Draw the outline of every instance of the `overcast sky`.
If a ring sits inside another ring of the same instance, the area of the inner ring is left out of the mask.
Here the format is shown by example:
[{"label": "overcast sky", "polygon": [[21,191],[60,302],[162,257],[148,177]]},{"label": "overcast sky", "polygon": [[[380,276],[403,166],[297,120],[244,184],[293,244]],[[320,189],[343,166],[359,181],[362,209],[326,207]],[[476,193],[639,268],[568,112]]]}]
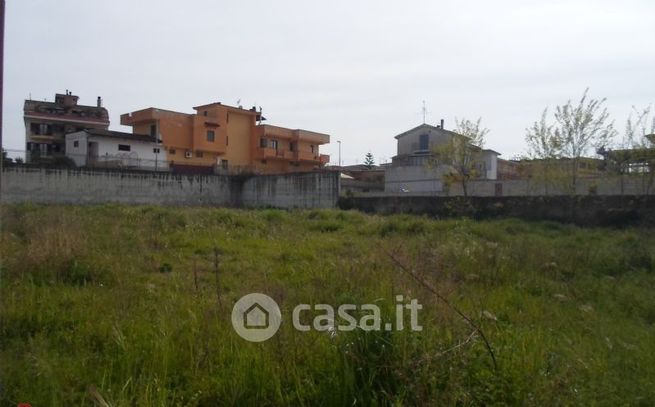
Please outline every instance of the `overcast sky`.
[{"label": "overcast sky", "polygon": [[456,118],[483,118],[483,125],[491,130],[485,144],[509,158],[525,151],[524,129],[539,118],[542,110],[579,97],[587,86],[592,97],[608,98],[607,106],[621,131],[632,105],[642,107],[655,102],[655,0],[591,1],[386,1],[183,1],[7,0],[5,45],[4,148],[24,149],[23,103],[26,98],[54,100],[54,94],[68,89],[80,97],[80,104],[94,104],[99,95],[110,112],[111,129],[129,131],[118,124],[120,114],[152,106],[191,113],[193,106],[216,101],[234,105],[239,98],[245,107],[261,106],[270,124],[330,133],[332,144],[322,149],[337,163],[337,140],[341,140],[343,164],[361,163],[368,150],[381,162],[395,155],[395,135],[422,123],[422,100],[427,101],[428,123],[436,124],[442,117],[451,129]]}]

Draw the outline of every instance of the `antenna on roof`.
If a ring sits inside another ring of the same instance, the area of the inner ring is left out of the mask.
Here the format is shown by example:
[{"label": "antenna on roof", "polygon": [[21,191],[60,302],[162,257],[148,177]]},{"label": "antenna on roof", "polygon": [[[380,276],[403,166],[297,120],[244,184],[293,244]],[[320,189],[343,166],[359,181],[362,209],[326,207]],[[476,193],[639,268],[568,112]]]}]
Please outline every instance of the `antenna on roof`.
[{"label": "antenna on roof", "polygon": [[240,97],[237,101],[237,106],[240,108],[242,108],[241,101]]},{"label": "antenna on roof", "polygon": [[423,120],[423,124],[427,123],[426,122],[426,116],[430,113],[427,109],[425,100],[423,100],[422,105],[421,114],[422,112]]}]

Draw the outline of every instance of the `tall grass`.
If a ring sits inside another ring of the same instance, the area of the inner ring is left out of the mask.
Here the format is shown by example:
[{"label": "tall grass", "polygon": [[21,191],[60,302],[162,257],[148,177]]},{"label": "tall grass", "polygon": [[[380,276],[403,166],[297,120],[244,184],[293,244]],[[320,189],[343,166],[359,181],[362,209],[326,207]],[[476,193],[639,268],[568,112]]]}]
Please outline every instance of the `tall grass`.
[{"label": "tall grass", "polygon": [[[457,220],[438,221],[410,215],[382,217],[347,211],[248,211],[224,209],[108,205],[81,207],[18,205],[1,207],[0,405],[28,402],[33,405],[92,406],[103,400],[111,406],[318,405],[474,405],[649,404],[655,397],[655,235],[651,229],[585,229],[554,223],[531,223],[515,220],[484,222]],[[297,332],[286,319],[277,335],[263,343],[247,343],[233,332],[230,321],[231,307],[238,298],[250,292],[264,292],[276,299],[286,317],[297,304],[377,303],[386,317],[392,317],[395,294],[418,299],[424,307],[420,314],[421,332]],[[386,253],[391,252],[483,326],[499,361],[495,370],[480,339],[455,315],[393,265]],[[219,250],[218,279],[213,266],[214,248]]]}]

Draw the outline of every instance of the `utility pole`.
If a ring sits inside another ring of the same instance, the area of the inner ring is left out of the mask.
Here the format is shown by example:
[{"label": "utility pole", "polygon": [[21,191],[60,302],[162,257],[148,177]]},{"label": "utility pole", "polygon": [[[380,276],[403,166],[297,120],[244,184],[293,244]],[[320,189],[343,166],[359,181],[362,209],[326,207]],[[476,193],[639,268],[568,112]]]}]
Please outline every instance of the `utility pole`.
[{"label": "utility pole", "polygon": [[2,146],[2,142],[3,104],[3,92],[4,70],[4,42],[5,20],[5,0],[0,0],[0,147]]},{"label": "utility pole", "polygon": [[338,145],[338,157],[339,167],[340,169],[342,164],[341,159],[341,141],[339,140],[337,141]]},{"label": "utility pole", "polygon": [[[0,0],[0,151],[2,151],[3,143],[2,131],[3,123],[3,91],[4,69],[4,42],[5,20],[5,0]],[[4,159],[0,157],[0,173],[2,169]],[[0,191],[2,186],[0,182]]]}]

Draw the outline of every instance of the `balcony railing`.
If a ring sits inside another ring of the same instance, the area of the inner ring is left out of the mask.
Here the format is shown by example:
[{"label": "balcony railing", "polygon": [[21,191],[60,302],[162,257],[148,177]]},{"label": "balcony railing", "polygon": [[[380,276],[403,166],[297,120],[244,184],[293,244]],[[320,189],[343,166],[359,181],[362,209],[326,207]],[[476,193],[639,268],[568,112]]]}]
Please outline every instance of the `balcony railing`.
[{"label": "balcony railing", "polygon": [[282,149],[277,149],[268,147],[264,148],[260,147],[258,150],[258,159],[286,159],[290,160],[293,159],[293,153],[286,151]]},{"label": "balcony railing", "polygon": [[277,151],[275,148],[265,147],[260,147],[258,150],[258,158],[263,159],[273,159],[278,157],[277,155]]},{"label": "balcony railing", "polygon": [[318,153],[311,152],[305,151],[296,151],[294,155],[295,160],[298,161],[320,162],[320,157]]}]

